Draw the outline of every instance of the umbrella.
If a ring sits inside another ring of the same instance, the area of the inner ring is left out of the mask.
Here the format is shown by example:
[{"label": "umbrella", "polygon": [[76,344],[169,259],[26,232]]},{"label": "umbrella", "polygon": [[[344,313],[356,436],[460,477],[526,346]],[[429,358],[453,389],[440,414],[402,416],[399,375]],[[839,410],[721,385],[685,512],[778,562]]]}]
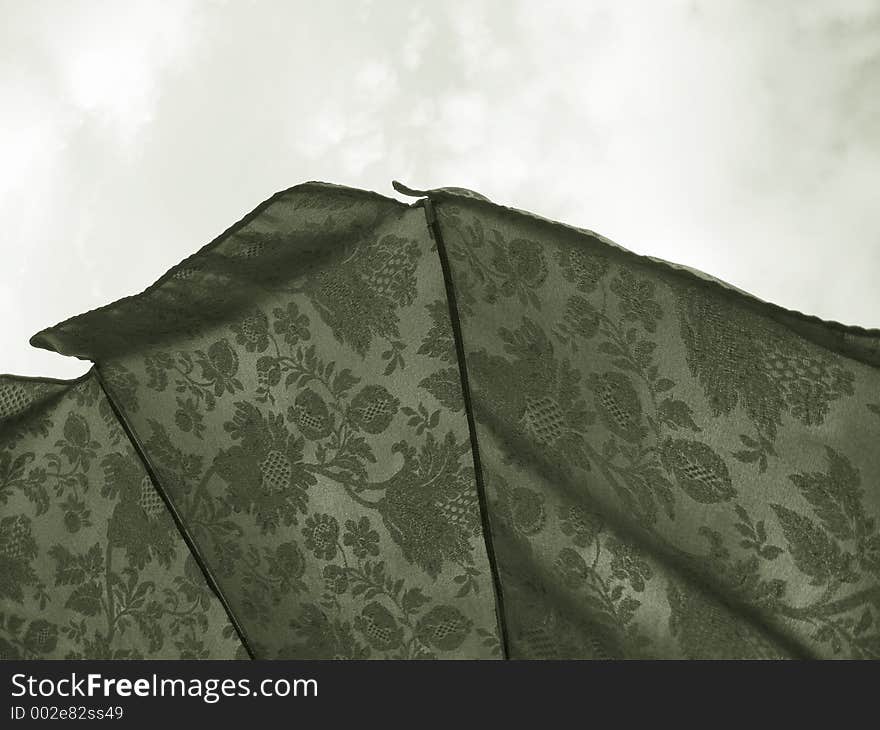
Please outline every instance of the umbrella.
[{"label": "umbrella", "polygon": [[880,655],[880,551],[877,435],[880,430],[880,333],[823,321],[766,303],[702,273],[630,252],[596,234],[495,204],[460,187],[419,191],[394,183],[414,204],[327,183],[306,183],[277,194],[144,291],[35,334],[32,344],[94,362],[91,373],[75,383],[0,381],[10,411],[2,428],[3,550],[2,611],[17,618],[12,645],[42,656],[115,655],[287,658],[688,658],[875,657]]}]

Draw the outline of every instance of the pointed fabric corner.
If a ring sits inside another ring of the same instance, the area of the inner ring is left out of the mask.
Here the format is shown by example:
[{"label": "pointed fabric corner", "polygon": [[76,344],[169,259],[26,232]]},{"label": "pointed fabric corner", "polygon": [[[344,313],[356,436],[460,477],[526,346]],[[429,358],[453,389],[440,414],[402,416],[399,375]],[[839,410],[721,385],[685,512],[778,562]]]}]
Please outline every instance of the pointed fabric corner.
[{"label": "pointed fabric corner", "polygon": [[257,658],[493,658],[501,654],[493,588],[443,278],[422,210],[373,194],[322,184],[305,184],[274,197],[203,250],[176,267],[144,293],[68,321],[37,336],[34,343],[95,361],[104,385],[138,447],[201,554],[206,567]]}]

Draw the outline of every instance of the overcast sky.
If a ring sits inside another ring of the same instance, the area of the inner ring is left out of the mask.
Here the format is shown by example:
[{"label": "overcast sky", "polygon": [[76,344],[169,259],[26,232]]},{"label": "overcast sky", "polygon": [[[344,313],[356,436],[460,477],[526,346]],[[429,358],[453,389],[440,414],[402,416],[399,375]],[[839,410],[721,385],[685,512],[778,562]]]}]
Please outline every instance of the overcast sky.
[{"label": "overcast sky", "polygon": [[414,187],[467,186],[497,201],[602,233],[627,248],[699,268],[772,302],[845,323],[880,328],[880,1],[674,0],[394,2],[245,2],[95,2],[0,0],[0,372],[71,377],[86,371],[88,364],[29,347],[29,335],[67,317],[141,290],[276,191],[306,180],[324,180],[391,194],[392,177]]}]

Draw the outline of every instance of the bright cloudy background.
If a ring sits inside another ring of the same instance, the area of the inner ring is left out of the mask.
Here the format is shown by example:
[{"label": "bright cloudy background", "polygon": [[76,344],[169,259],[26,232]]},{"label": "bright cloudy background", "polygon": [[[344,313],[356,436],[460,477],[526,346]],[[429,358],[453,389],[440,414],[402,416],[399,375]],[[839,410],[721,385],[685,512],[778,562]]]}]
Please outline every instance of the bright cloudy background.
[{"label": "bright cloudy background", "polygon": [[0,372],[68,377],[84,372],[88,364],[29,347],[29,335],[68,316],[141,290],[275,191],[315,178],[391,194],[392,177],[415,187],[467,186],[503,203],[598,231],[631,249],[696,267],[783,306],[851,324],[880,327],[880,217],[877,192],[880,155],[880,1],[667,0],[481,1],[126,2],[0,1]]}]

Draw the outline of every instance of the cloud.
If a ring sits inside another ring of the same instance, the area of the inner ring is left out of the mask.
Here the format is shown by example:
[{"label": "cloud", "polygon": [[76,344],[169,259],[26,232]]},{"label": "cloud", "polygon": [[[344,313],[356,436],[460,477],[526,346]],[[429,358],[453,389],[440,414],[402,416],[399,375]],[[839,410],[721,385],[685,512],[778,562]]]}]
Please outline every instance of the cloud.
[{"label": "cloud", "polygon": [[874,1],[777,3],[666,0],[652,3],[518,1],[266,2],[8,2],[0,35],[0,87],[5,109],[0,124],[0,213],[4,218],[0,257],[13,263],[0,278],[0,301],[12,315],[3,332],[4,370],[68,375],[83,371],[82,364],[38,353],[25,344],[29,334],[55,321],[141,289],[273,192],[307,179],[322,179],[389,193],[393,176],[416,187],[465,186],[501,202],[598,231],[634,250],[695,266],[774,302],[832,319],[878,327],[878,222],[874,192],[880,152],[880,7]]}]

